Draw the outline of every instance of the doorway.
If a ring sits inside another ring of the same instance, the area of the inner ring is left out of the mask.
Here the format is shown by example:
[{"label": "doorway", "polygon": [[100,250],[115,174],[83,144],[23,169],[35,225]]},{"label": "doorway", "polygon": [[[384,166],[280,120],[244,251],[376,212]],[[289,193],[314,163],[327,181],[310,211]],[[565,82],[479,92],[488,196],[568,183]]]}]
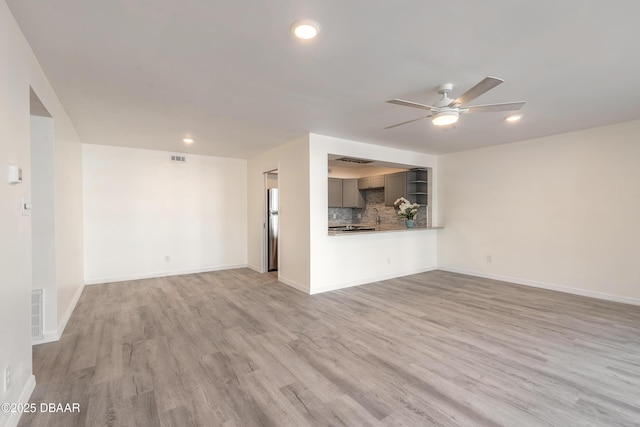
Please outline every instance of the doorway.
[{"label": "doorway", "polygon": [[31,212],[32,242],[32,304],[31,308],[32,328],[32,343],[39,343],[51,341],[57,338],[58,324],[55,238],[56,234],[55,213],[55,163],[54,120],[34,91],[30,88],[30,165],[31,192],[30,201],[34,208]]},{"label": "doorway", "polygon": [[280,225],[279,216],[279,198],[278,175],[278,170],[275,169],[264,173],[265,179],[265,196],[266,204],[265,209],[264,228],[265,232],[264,251],[265,256],[264,263],[265,268],[263,270],[267,272],[274,272],[279,270],[279,244]]}]

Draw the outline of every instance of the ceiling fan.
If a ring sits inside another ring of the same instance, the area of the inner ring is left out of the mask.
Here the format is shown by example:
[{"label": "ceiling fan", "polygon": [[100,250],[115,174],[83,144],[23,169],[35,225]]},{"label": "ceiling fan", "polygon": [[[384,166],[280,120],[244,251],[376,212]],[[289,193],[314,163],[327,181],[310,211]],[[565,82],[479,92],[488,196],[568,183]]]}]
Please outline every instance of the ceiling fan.
[{"label": "ceiling fan", "polygon": [[486,77],[466,92],[457,98],[452,100],[447,96],[453,90],[453,84],[449,83],[442,84],[438,87],[438,91],[443,97],[432,106],[399,99],[394,99],[387,101],[389,103],[427,110],[431,112],[429,115],[389,126],[383,129],[388,129],[425,119],[431,117],[433,125],[442,126],[451,125],[458,121],[459,114],[464,113],[489,112],[512,111],[520,109],[525,103],[525,101],[470,106],[466,106],[467,103],[487,92],[503,82],[504,80],[494,77]]}]

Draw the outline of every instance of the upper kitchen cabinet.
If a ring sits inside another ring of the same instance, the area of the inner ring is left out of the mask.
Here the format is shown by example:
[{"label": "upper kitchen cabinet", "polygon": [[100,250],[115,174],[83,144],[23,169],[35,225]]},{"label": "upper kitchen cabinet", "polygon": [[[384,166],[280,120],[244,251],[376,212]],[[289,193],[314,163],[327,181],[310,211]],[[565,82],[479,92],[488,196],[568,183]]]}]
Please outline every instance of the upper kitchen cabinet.
[{"label": "upper kitchen cabinet", "polygon": [[361,190],[365,190],[370,188],[370,178],[372,177],[363,177],[358,179],[358,188]]},{"label": "upper kitchen cabinet", "polygon": [[396,200],[401,197],[406,197],[407,187],[407,172],[399,172],[396,173],[384,175],[384,200],[386,206],[393,206]]},{"label": "upper kitchen cabinet", "polygon": [[343,194],[342,179],[336,178],[328,178],[328,207],[342,207],[343,199]]},{"label": "upper kitchen cabinet", "polygon": [[357,208],[361,208],[365,207],[366,202],[362,194],[359,190],[358,185],[358,179],[342,179],[342,207]]},{"label": "upper kitchen cabinet", "polygon": [[378,188],[383,188],[385,184],[385,180],[384,175],[378,175],[376,176],[364,177],[358,179],[358,188],[361,190],[373,189]]},{"label": "upper kitchen cabinet", "polygon": [[423,206],[428,204],[428,169],[412,169],[406,173],[407,185],[407,197],[411,202],[419,204]]}]

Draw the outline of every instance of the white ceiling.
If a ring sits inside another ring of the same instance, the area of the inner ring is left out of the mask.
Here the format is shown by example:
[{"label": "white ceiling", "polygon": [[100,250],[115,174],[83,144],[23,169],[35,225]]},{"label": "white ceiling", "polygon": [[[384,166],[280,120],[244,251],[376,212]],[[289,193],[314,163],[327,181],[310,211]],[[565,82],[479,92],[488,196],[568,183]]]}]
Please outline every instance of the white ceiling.
[{"label": "white ceiling", "polygon": [[[380,1],[362,0],[252,0],[238,1],[192,0],[134,0],[106,1],[65,0],[7,0],[10,7],[82,139],[86,143],[118,145],[246,158],[308,132],[434,154],[452,152],[640,118],[640,57],[637,45],[640,34],[640,1],[632,0],[609,2],[589,0]],[[383,127],[429,114],[425,111],[384,103],[394,97],[430,104],[439,98],[434,87],[447,81],[455,84],[453,98],[490,74],[506,81],[471,104],[526,100],[521,123],[504,123],[506,112],[462,115],[456,129],[444,132],[425,120],[385,131]],[[323,28],[317,40],[300,43],[290,36],[290,24],[298,18],[316,19]],[[188,134],[197,140],[190,148],[179,141]]]}]

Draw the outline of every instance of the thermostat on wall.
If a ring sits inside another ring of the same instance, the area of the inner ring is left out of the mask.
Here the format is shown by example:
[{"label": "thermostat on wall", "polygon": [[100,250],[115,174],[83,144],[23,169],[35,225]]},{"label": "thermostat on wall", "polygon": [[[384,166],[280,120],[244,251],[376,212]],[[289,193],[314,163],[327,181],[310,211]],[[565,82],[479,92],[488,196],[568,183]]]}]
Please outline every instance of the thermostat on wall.
[{"label": "thermostat on wall", "polygon": [[9,164],[8,181],[11,184],[15,184],[22,183],[22,169],[17,166],[13,164]]}]

